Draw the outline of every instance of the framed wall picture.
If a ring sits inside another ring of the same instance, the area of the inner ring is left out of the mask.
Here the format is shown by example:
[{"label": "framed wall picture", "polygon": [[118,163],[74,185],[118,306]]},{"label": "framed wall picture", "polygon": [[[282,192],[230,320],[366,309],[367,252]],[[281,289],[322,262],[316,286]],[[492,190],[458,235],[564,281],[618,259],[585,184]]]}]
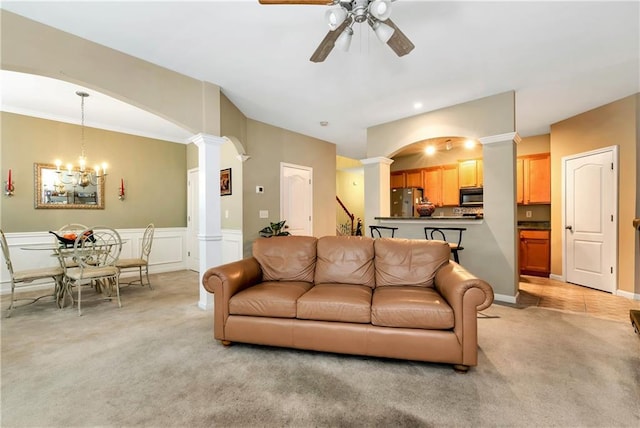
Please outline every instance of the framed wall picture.
[{"label": "framed wall picture", "polygon": [[220,171],[220,195],[223,196],[232,194],[232,183],[231,168],[227,168]]}]

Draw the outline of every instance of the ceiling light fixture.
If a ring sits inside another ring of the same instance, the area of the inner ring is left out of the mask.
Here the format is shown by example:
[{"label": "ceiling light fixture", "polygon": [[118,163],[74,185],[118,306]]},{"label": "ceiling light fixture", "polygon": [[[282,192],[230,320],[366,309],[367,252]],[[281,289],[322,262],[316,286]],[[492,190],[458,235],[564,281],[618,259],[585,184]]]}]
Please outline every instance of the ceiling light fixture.
[{"label": "ceiling light fixture", "polygon": [[325,16],[330,29],[335,32],[346,20],[349,23],[336,40],[335,45],[344,51],[348,51],[353,33],[353,24],[367,22],[374,31],[376,35],[383,43],[387,43],[396,30],[392,27],[382,22],[387,20],[391,13],[391,1],[387,0],[350,0],[348,1],[333,1],[337,6],[328,10]]},{"label": "ceiling light fixture", "polygon": [[474,148],[476,144],[475,141],[471,140],[466,140],[464,144],[464,146],[466,149],[470,149]]},{"label": "ceiling light fixture", "polygon": [[81,97],[81,154],[79,158],[79,166],[75,167],[69,162],[66,166],[66,172],[61,169],[62,161],[58,160],[55,161],[56,168],[56,172],[58,176],[58,182],[57,187],[64,188],[64,185],[70,184],[75,187],[78,186],[85,188],[90,185],[96,186],[102,180],[104,180],[107,174],[107,164],[103,162],[101,166],[95,165],[93,172],[86,167],[87,159],[85,155],[85,134],[84,117],[85,119],[84,108],[85,98],[89,96],[88,92],[78,91],[75,93]]},{"label": "ceiling light fixture", "polygon": [[425,152],[427,155],[431,155],[435,154],[436,150],[436,147],[434,145],[430,145],[425,148]]}]

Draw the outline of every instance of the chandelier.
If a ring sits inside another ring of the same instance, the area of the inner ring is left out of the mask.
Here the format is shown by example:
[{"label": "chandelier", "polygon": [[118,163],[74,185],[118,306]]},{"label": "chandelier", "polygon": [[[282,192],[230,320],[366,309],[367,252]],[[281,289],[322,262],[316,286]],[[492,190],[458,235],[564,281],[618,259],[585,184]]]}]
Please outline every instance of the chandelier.
[{"label": "chandelier", "polygon": [[107,164],[103,162],[102,165],[96,165],[93,170],[87,167],[87,159],[85,153],[85,133],[84,118],[85,120],[84,105],[85,99],[89,94],[82,91],[76,91],[76,94],[81,97],[81,153],[79,159],[79,164],[76,168],[70,163],[66,164],[66,171],[61,169],[62,161],[55,160],[57,179],[56,187],[63,189],[67,185],[79,186],[85,188],[90,185],[97,186],[101,181],[105,180],[107,173]]},{"label": "chandelier", "polygon": [[327,11],[325,16],[331,30],[334,31],[340,27],[344,22],[348,23],[346,27],[338,37],[334,45],[345,51],[348,51],[353,34],[353,24],[367,22],[381,42],[387,43],[394,33],[395,29],[391,26],[384,23],[390,16],[391,12],[391,0],[353,0],[349,1],[334,1],[338,6]]}]

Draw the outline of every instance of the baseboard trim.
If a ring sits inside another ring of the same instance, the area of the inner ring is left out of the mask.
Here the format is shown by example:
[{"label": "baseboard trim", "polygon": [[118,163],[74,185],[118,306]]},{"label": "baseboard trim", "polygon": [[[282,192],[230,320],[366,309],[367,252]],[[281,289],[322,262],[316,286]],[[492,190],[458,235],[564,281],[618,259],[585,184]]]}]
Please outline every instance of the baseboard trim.
[{"label": "baseboard trim", "polygon": [[555,280],[563,282],[566,282],[564,276],[562,275],[550,274],[549,277],[549,279]]},{"label": "baseboard trim", "polygon": [[494,300],[507,303],[516,304],[517,302],[517,294],[516,296],[512,296],[499,294],[494,294]]},{"label": "baseboard trim", "polygon": [[640,300],[640,294],[636,293],[634,293],[622,290],[616,290],[615,295],[619,296],[624,297],[631,300]]}]

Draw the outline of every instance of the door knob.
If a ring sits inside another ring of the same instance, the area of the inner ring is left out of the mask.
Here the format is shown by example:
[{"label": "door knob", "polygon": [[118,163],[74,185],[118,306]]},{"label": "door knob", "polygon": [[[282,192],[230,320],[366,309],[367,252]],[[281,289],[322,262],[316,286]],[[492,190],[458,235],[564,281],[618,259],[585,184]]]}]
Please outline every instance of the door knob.
[{"label": "door knob", "polygon": [[570,231],[572,231],[572,226],[570,225],[569,225],[564,228]]}]

